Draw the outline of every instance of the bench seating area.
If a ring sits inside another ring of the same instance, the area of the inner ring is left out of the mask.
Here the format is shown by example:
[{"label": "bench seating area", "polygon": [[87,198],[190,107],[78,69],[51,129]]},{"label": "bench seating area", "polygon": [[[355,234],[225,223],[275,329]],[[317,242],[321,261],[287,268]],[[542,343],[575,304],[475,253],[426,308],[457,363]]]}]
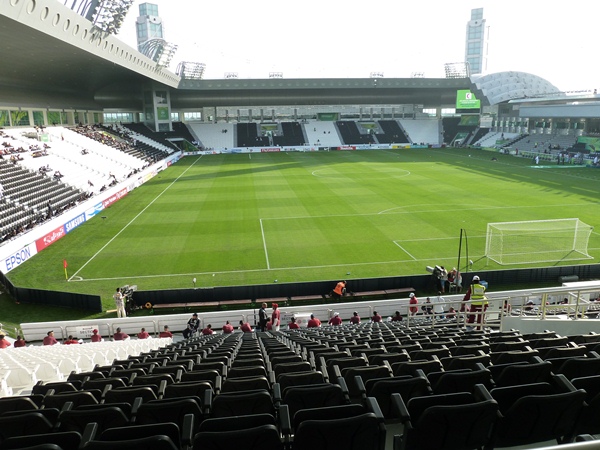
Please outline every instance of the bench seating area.
[{"label": "bench seating area", "polygon": [[153,304],[151,309],[183,309],[186,311],[190,311],[194,309],[210,307],[219,307],[235,305],[248,305],[252,304],[252,299],[239,299],[237,300],[224,300],[220,301],[198,302],[179,303],[175,303]]}]

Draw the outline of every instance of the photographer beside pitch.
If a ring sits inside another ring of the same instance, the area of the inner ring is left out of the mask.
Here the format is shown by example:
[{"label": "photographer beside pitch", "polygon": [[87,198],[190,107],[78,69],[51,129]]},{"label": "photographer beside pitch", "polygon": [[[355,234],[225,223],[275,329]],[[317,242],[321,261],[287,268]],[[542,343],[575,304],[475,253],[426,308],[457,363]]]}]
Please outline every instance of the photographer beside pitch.
[{"label": "photographer beside pitch", "polygon": [[463,299],[460,310],[463,313],[466,309],[466,302],[471,301],[468,318],[467,317],[468,328],[473,329],[473,324],[477,321],[477,325],[476,329],[480,330],[482,328],[483,318],[483,313],[487,310],[488,304],[486,296],[485,298],[486,287],[480,283],[480,277],[476,275],[472,278],[472,282]]}]

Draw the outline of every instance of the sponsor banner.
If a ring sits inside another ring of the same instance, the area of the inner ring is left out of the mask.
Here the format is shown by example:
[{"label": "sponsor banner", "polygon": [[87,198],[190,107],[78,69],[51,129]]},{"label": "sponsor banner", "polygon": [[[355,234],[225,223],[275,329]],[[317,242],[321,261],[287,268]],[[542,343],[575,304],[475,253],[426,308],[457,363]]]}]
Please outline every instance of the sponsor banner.
[{"label": "sponsor banner", "polygon": [[268,148],[260,148],[260,152],[262,153],[275,152],[280,152],[281,150],[281,148],[277,147],[270,147]]},{"label": "sponsor banner", "polygon": [[88,220],[99,213],[104,209],[104,207],[102,203],[98,203],[91,208],[89,209],[85,212],[87,221]]},{"label": "sponsor banner", "polygon": [[127,188],[124,188],[114,194],[102,202],[104,208],[108,207],[112,204],[119,200],[126,195],[127,195],[128,191]]},{"label": "sponsor banner", "polygon": [[341,146],[339,147],[335,147],[336,150],[341,150],[345,151],[350,150],[356,150],[356,147],[354,146]]},{"label": "sponsor banner", "polygon": [[36,244],[32,243],[27,246],[21,249],[4,259],[4,267],[2,271],[4,273],[6,273],[18,266],[36,254],[37,252]]},{"label": "sponsor banner", "polygon": [[47,234],[43,237],[39,239],[35,242],[38,253],[39,252],[55,242],[66,235],[64,225],[62,225],[60,227]]},{"label": "sponsor banner", "polygon": [[389,148],[394,149],[410,149],[411,147],[411,145],[407,144],[403,145],[399,144],[393,144],[389,146],[391,147]]},{"label": "sponsor banner", "polygon": [[75,338],[80,339],[91,338],[94,329],[99,329],[99,325],[88,325],[86,326],[66,326],[66,331],[65,329],[67,335],[73,335]]},{"label": "sponsor banner", "polygon": [[67,234],[82,224],[86,221],[85,213],[83,213],[78,216],[77,216],[65,224],[64,227]]}]

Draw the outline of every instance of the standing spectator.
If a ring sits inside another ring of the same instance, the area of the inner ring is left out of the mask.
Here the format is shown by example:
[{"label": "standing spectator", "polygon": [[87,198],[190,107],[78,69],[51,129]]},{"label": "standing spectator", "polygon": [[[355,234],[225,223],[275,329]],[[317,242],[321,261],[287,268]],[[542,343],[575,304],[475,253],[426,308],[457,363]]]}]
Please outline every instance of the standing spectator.
[{"label": "standing spectator", "polygon": [[271,317],[272,325],[272,329],[277,332],[280,328],[280,324],[281,320],[280,315],[280,309],[279,311],[277,302],[272,304],[273,311]]},{"label": "standing spectator", "polygon": [[375,311],[374,310],[371,320],[372,322],[377,323],[382,322],[382,316],[377,313],[379,312]]},{"label": "standing spectator", "polygon": [[480,329],[483,322],[483,314],[487,309],[488,304],[487,299],[485,296],[486,287],[480,283],[480,277],[476,275],[472,277],[472,282],[467,292],[463,298],[463,302],[461,305],[461,312],[465,311],[466,302],[470,302],[470,313],[467,319],[468,329],[473,329],[473,325],[476,321],[478,323],[477,329]]},{"label": "standing spectator", "polygon": [[226,321],[226,325],[225,323],[222,328],[222,332],[225,334],[229,334],[233,333],[234,329],[232,325],[231,325],[229,321]]},{"label": "standing spectator", "polygon": [[202,330],[202,334],[205,335],[211,335],[215,332],[212,329],[212,325],[210,324],[208,324],[207,327]]},{"label": "standing spectator", "polygon": [[67,340],[64,342],[64,346],[65,345],[79,344],[80,343],[76,338],[71,335],[69,335]]},{"label": "standing spectator", "polygon": [[11,346],[11,342],[5,339],[5,335],[4,334],[0,334],[0,349],[4,349],[10,346]]},{"label": "standing spectator", "polygon": [[394,316],[392,316],[392,322],[398,321],[402,321],[403,319],[399,311],[395,311]]},{"label": "standing spectator", "polygon": [[92,331],[91,342],[101,342],[102,340],[102,339],[101,335],[98,334],[98,330],[96,329],[95,329]]},{"label": "standing spectator", "polygon": [[188,320],[186,329],[183,332],[183,336],[186,340],[187,339],[192,336],[199,330],[200,324],[197,313],[194,313],[190,319]]},{"label": "standing spectator", "polygon": [[49,331],[46,337],[44,337],[43,341],[43,345],[54,345],[59,344],[59,343],[54,336],[54,332],[53,331]]},{"label": "standing spectator", "polygon": [[409,298],[409,311],[412,316],[416,315],[418,311],[417,303],[418,305],[418,300],[414,293],[410,293]]},{"label": "standing spectator", "polygon": [[339,299],[345,294],[346,290],[346,281],[342,281],[338,282],[333,290],[332,294],[332,298]]},{"label": "standing spectator", "polygon": [[159,338],[173,338],[173,336],[172,332],[170,332],[168,325],[165,325],[163,331],[162,330],[159,334]]},{"label": "standing spectator", "polygon": [[267,306],[267,304],[263,302],[259,311],[259,330],[262,332],[266,331],[266,325],[268,321],[268,314],[266,310]]},{"label": "standing spectator", "polygon": [[361,320],[357,312],[355,311],[354,310],[353,315],[349,320],[351,324],[359,324]]},{"label": "standing spectator", "polygon": [[292,317],[290,322],[288,324],[288,328],[291,330],[295,330],[300,328],[298,324],[296,322],[296,318],[294,317]]},{"label": "standing spectator", "polygon": [[431,315],[433,311],[433,306],[431,302],[430,297],[427,297],[425,302],[426,303],[421,306],[422,311],[427,315]]},{"label": "standing spectator", "polygon": [[444,312],[445,312],[443,304],[446,300],[441,296],[442,292],[438,292],[437,298],[436,298],[433,310],[436,316],[436,319],[443,319],[444,317]]},{"label": "standing spectator", "polygon": [[22,347],[26,347],[26,341],[19,335],[17,335],[17,337],[14,343],[14,347],[17,348]]},{"label": "standing spectator", "polygon": [[149,333],[144,329],[146,328],[141,328],[141,330],[137,335],[138,339],[146,339],[150,337]]},{"label": "standing spectator", "polygon": [[449,275],[447,270],[446,270],[444,266],[440,266],[440,275],[439,279],[440,285],[440,290],[442,293],[446,293],[445,292],[448,282]]},{"label": "standing spectator", "polygon": [[239,328],[241,331],[245,333],[252,332],[252,329],[249,323],[242,320],[240,320],[239,325],[240,325]]},{"label": "standing spectator", "polygon": [[113,296],[113,298],[114,298],[117,310],[117,316],[118,318],[122,318],[126,317],[126,315],[124,301],[123,295],[119,286]]},{"label": "standing spectator", "polygon": [[114,341],[117,341],[129,339],[129,335],[128,335],[124,332],[122,332],[120,327],[117,327],[116,331],[113,336]]},{"label": "standing spectator", "polygon": [[335,326],[340,325],[342,324],[342,320],[339,316],[339,312],[335,312],[333,317],[330,319],[328,323]]},{"label": "standing spectator", "polygon": [[315,318],[314,314],[311,314],[310,319],[307,323],[307,327],[309,328],[313,328],[320,327],[321,325],[321,321],[317,318]]}]

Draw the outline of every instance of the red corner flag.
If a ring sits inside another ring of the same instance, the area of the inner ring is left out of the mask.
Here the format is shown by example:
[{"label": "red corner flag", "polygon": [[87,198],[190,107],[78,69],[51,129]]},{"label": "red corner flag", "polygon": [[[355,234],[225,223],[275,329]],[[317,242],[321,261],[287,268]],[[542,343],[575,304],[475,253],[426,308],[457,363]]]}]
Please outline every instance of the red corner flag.
[{"label": "red corner flag", "polygon": [[67,265],[67,260],[65,259],[63,259],[63,264],[65,275],[65,279],[68,280],[67,269],[68,263]]}]

